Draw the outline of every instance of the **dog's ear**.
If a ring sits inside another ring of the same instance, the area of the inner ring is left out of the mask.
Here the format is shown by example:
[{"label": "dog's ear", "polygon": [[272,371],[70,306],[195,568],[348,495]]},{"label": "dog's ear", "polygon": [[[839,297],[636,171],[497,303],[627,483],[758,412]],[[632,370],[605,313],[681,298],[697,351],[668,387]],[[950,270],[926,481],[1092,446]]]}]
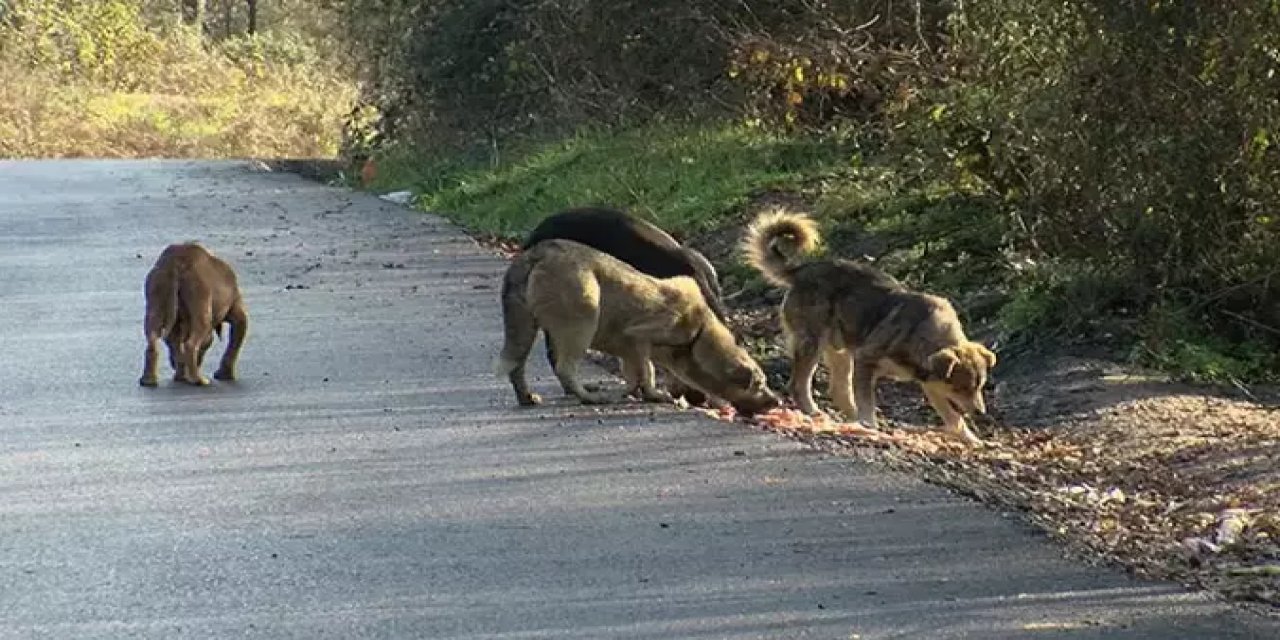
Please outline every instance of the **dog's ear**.
[{"label": "dog's ear", "polygon": [[977,352],[979,353],[981,357],[985,359],[988,369],[991,369],[995,367],[997,362],[997,357],[995,353],[980,343],[974,343]]},{"label": "dog's ear", "polygon": [[940,350],[929,356],[927,360],[927,365],[930,372],[935,379],[943,381],[949,380],[954,369],[960,361],[953,348],[949,347]]}]

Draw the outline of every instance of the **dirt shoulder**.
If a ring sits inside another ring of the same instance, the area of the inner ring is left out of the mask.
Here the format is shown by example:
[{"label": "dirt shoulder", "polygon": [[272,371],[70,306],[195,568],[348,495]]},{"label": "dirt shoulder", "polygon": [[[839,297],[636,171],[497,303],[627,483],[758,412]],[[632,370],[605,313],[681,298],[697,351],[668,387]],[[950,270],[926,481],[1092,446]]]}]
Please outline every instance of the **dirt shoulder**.
[{"label": "dirt shoulder", "polygon": [[[884,428],[901,436],[888,446],[834,430],[787,429],[786,434],[827,450],[905,469],[993,505],[1021,511],[1034,523],[1086,556],[1120,564],[1140,575],[1182,581],[1280,614],[1280,409],[1273,396],[1243,397],[1243,392],[1174,384],[1106,361],[1048,355],[1032,362],[1014,362],[996,371],[989,394],[990,415],[975,426],[987,445],[976,449],[951,446],[928,430],[937,422],[913,385],[882,382],[879,392]],[[738,314],[738,329],[765,342],[777,329],[753,311]],[[767,370],[785,380],[786,362],[772,344],[759,355]]]}]

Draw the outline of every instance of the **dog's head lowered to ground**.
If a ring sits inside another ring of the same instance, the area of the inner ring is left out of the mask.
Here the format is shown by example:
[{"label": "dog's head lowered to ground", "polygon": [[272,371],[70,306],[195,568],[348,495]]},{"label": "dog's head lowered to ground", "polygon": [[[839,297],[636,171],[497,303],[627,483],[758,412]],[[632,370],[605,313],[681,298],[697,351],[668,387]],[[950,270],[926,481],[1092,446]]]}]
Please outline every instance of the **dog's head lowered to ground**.
[{"label": "dog's head lowered to ground", "polygon": [[737,344],[729,328],[708,312],[701,325],[692,334],[688,343],[681,345],[653,344],[653,358],[685,382],[704,392],[728,401],[740,414],[751,415],[779,405],[779,398],[768,388],[766,376],[758,364],[743,347]]},{"label": "dog's head lowered to ground", "polygon": [[922,384],[927,394],[938,394],[950,408],[960,415],[985,414],[986,409],[983,391],[990,371],[997,362],[996,355],[986,347],[976,342],[965,342],[958,345],[942,348],[927,358],[928,376]]}]

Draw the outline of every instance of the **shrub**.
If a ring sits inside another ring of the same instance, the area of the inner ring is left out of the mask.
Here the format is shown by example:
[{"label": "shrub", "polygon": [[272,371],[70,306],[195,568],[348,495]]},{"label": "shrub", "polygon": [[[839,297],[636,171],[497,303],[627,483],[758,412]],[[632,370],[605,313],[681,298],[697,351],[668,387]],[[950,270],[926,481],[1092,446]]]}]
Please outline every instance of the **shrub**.
[{"label": "shrub", "polygon": [[[951,170],[974,176],[1018,216],[1011,240],[1019,252],[1033,260],[1069,264],[1071,273],[1108,273],[1128,284],[1129,305],[1144,314],[1171,307],[1196,309],[1193,320],[1236,342],[1280,343],[1280,240],[1272,213],[1280,207],[1280,155],[1271,140],[1280,127],[1280,96],[1274,89],[1280,66],[1280,2],[1156,3],[997,1],[968,4],[955,17],[951,62],[956,77],[936,94],[936,132],[916,132],[926,138],[943,131],[943,155],[955,160]],[[1063,313],[1092,313],[1091,306],[1063,306]]]},{"label": "shrub", "polygon": [[[1231,0],[1215,3],[993,0],[983,2],[851,0],[677,2],[673,0],[353,0],[345,9],[365,51],[370,100],[381,109],[383,139],[444,149],[507,150],[511,141],[562,135],[583,128],[627,129],[667,122],[746,122],[764,134],[838,146],[855,137],[861,159],[893,173],[887,188],[869,188],[860,166],[845,166],[839,177],[823,176],[819,209],[832,219],[832,241],[857,254],[871,235],[883,265],[916,282],[957,295],[992,291],[1010,306],[997,315],[1011,333],[1136,341],[1152,354],[1175,342],[1280,351],[1280,144],[1280,0]],[[1166,361],[1202,364],[1211,359],[1187,356]]]}]

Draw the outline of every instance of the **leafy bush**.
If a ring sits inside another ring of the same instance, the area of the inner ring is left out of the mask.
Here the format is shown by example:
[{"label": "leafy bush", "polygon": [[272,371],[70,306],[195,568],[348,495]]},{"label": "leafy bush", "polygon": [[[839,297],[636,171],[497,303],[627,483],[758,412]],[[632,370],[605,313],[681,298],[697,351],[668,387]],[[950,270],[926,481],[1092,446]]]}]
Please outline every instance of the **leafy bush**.
[{"label": "leafy bush", "polygon": [[[856,137],[862,162],[823,177],[818,209],[830,219],[834,249],[860,254],[871,248],[884,266],[923,286],[960,296],[977,293],[1007,306],[991,312],[1012,335],[1138,343],[1140,353],[1161,353],[1180,341],[1244,361],[1230,344],[1273,353],[1280,349],[1280,168],[1280,0],[1233,0],[1215,3],[989,0],[983,2],[851,0],[677,2],[673,0],[353,0],[345,9],[364,49],[370,100],[381,109],[384,140],[449,149],[512,150],[512,141],[568,135],[584,126],[622,130],[667,122],[703,122],[712,131],[731,121],[749,123],[763,135],[837,147]],[[1257,375],[1268,366],[1210,367],[1211,358],[1178,356],[1160,362]],[[863,170],[872,165],[892,175],[879,186]],[[662,165],[652,172],[676,181]]]},{"label": "leafy bush", "polygon": [[235,36],[217,43],[218,50],[230,61],[252,74],[260,77],[298,68],[313,69],[323,68],[328,62],[316,52],[312,43],[296,33],[274,31],[272,32]]},{"label": "leafy bush", "polygon": [[[1280,154],[1271,141],[1280,127],[1280,96],[1274,89],[1280,68],[1280,2],[1175,3],[1161,2],[1126,3],[999,0],[969,5],[955,16],[952,63],[956,77],[937,93],[940,130],[950,134],[942,143],[961,171],[973,175],[1018,216],[1011,243],[1030,260],[1065,263],[1073,273],[1108,273],[1127,283],[1128,305],[1155,323],[1158,309],[1196,309],[1193,320],[1236,342],[1280,343],[1280,237],[1273,216],[1280,204]],[[1091,306],[1063,306],[1062,313],[1092,313]]]},{"label": "leafy bush", "polygon": [[485,142],[531,131],[569,133],[581,126],[641,125],[653,119],[681,119],[738,115],[748,103],[757,118],[792,122],[821,130],[835,117],[854,116],[911,92],[901,81],[941,41],[945,2],[844,1],[787,3],[727,0],[694,3],[676,0],[352,0],[344,14],[361,46],[367,77],[377,88],[369,98],[384,110],[390,126],[406,129],[405,135],[430,135],[433,141]]}]

